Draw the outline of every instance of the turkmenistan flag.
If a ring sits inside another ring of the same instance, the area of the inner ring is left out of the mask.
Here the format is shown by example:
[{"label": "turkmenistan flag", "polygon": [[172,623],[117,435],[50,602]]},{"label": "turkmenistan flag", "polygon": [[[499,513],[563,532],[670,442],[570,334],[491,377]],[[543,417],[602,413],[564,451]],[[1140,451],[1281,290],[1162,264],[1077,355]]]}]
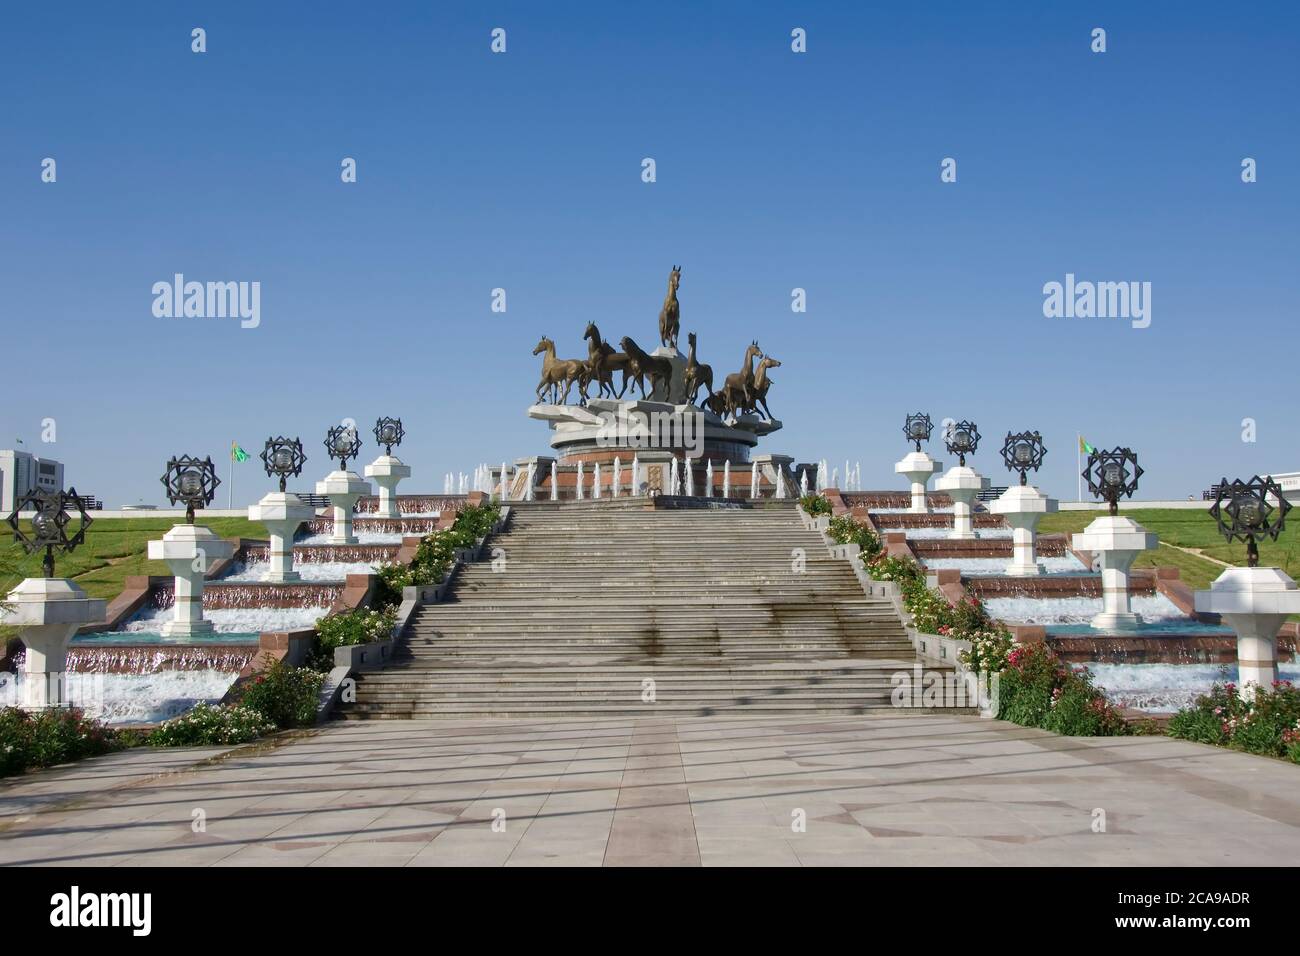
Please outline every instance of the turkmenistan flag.
[{"label": "turkmenistan flag", "polygon": [[1080,435],[1079,438],[1079,449],[1081,453],[1091,455],[1096,449],[1092,446]]},{"label": "turkmenistan flag", "polygon": [[235,462],[242,462],[246,460],[250,457],[246,451],[239,446],[236,442],[232,441],[231,450],[231,459]]}]

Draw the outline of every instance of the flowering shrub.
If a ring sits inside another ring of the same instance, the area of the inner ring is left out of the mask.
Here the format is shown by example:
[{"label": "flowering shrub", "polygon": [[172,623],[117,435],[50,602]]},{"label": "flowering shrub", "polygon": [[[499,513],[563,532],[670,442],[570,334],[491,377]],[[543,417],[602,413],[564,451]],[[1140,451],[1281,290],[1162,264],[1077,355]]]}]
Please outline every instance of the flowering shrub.
[{"label": "flowering shrub", "polygon": [[371,643],[388,639],[396,622],[396,609],[391,607],[379,609],[360,608],[327,617],[319,621],[316,626],[316,641],[311,657],[311,664],[315,669],[327,671],[333,667],[334,649],[338,647]]},{"label": "flowering shrub", "polygon": [[1074,669],[1062,663],[1044,643],[1016,646],[1008,653],[1006,669],[1001,674],[999,694],[999,717],[1026,726],[1037,727],[1065,735],[1078,736],[1108,736],[1129,734],[1129,729],[1124,719],[1092,682],[1092,675],[1085,669]]},{"label": "flowering shrub", "polygon": [[235,703],[259,713],[280,729],[311,725],[315,722],[318,699],[325,675],[309,667],[293,667],[281,661],[276,661],[237,688]]},{"label": "flowering shrub", "polygon": [[832,514],[833,509],[829,500],[819,495],[811,494],[799,498],[799,504],[808,515],[815,517]]},{"label": "flowering shrub", "polygon": [[1251,753],[1284,758],[1300,763],[1300,692],[1288,681],[1274,682],[1272,689],[1258,688],[1252,701],[1242,701],[1234,684],[1215,684],[1206,695],[1198,698],[1192,706],[1179,711],[1169,721],[1168,734],[1178,738],[1229,747]]},{"label": "flowering shrub", "polygon": [[867,566],[868,573],[873,580],[882,581],[892,581],[904,586],[919,581],[924,585],[924,572],[916,562],[909,559],[889,556],[884,556],[871,563]]},{"label": "flowering shrub", "polygon": [[827,531],[830,538],[839,544],[855,543],[859,546],[861,559],[869,562],[878,556],[882,549],[880,538],[872,529],[848,516],[831,518]]},{"label": "flowering shrub", "polygon": [[963,651],[960,656],[961,663],[969,670],[979,673],[998,674],[1008,666],[1009,657],[1015,646],[1014,642],[1009,633],[1000,629],[974,631],[962,637],[971,643],[971,651]]},{"label": "flowering shrub", "polygon": [[277,728],[275,723],[256,710],[243,706],[217,706],[200,703],[185,714],[166,721],[149,734],[146,743],[156,746],[184,746],[240,744],[274,732]]},{"label": "flowering shrub", "polygon": [[0,708],[0,777],[20,773],[28,769],[50,766],[99,755],[120,749],[123,745],[115,731],[100,721],[87,718],[77,708],[58,708],[32,714],[16,707]]}]

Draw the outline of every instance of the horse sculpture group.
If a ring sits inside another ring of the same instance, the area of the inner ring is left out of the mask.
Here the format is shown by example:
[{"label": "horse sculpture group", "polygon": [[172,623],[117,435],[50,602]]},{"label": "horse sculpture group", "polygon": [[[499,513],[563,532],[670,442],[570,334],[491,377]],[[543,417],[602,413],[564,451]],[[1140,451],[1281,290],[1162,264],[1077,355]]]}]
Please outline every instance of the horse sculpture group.
[{"label": "horse sculpture group", "polygon": [[[583,332],[588,348],[587,359],[558,360],[553,340],[542,336],[532,355],[544,355],[541,379],[535,392],[540,403],[548,394],[551,402],[566,403],[575,385],[581,405],[589,401],[588,389],[594,382],[598,387],[598,397],[623,398],[631,382],[637,386],[643,399],[647,397],[646,379],[650,381],[650,392],[667,395],[672,384],[673,364],[668,358],[647,353],[628,336],[621,338],[619,352],[603,339],[594,321]],[[773,420],[766,399],[771,380],[767,370],[781,366],[781,362],[763,353],[756,340],[747,348],[741,370],[726,377],[721,388],[715,391],[712,366],[697,361],[697,334],[688,333],[689,352],[683,375],[686,400],[723,416],[762,411],[768,421]],[[659,318],[660,341],[664,347],[676,348],[680,325],[680,306],[676,297],[682,271],[675,265],[669,277],[668,290]],[[614,373],[622,373],[618,390],[614,386]],[[698,401],[701,389],[707,394],[703,401]]]}]

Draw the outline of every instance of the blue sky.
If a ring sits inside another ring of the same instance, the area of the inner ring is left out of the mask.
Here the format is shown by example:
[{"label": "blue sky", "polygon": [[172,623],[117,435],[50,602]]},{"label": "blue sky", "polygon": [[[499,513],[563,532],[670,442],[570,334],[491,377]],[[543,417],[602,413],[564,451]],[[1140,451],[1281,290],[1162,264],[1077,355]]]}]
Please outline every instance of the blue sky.
[{"label": "blue sky", "polygon": [[[703,358],[723,373],[737,367],[750,338],[782,361],[769,400],[786,427],[761,447],[805,459],[861,460],[867,487],[902,487],[892,472],[906,411],[975,419],[990,443],[972,462],[1000,482],[1005,475],[992,447],[1008,429],[1040,428],[1050,449],[1039,484],[1062,499],[1075,497],[1075,432],[1097,445],[1131,444],[1146,470],[1142,496],[1186,497],[1223,475],[1300,469],[1294,374],[1297,262],[1297,7],[1262,3],[1238,14],[1215,4],[230,3],[7,5],[0,23],[0,274],[6,346],[0,438],[66,461],[69,481],[114,505],[159,501],[158,475],[170,454],[225,454],[233,438],[254,454],[270,433],[302,434],[312,481],[324,473],[323,432],[340,419],[401,415],[409,433],[400,453],[416,471],[403,490],[442,491],[442,473],[547,450],[547,427],[525,417],[539,370],[530,350],[543,333],[576,358],[586,322],[651,346],[669,267],[682,264],[682,329],[698,331]],[[244,330],[233,320],[155,318],[150,287],[180,271],[189,279],[261,282],[261,326]],[[1044,318],[1042,286],[1069,273],[1088,280],[1152,282],[1152,322]],[[237,471],[237,504],[271,488],[251,461]],[[790,52],[791,28],[807,29],[808,53]],[[508,53],[489,52],[492,28],[506,28]],[[958,182],[939,182],[942,158],[958,160]],[[340,182],[342,158],[358,160],[358,183]],[[1090,53],[1090,30],[1107,29],[1107,53]],[[807,289],[808,312],[790,312],[791,288]],[[208,53],[189,51],[194,26],[207,29]],[[508,312],[490,312],[492,288],[507,289]],[[1240,162],[1256,158],[1259,182],[1242,184]],[[57,443],[40,445],[42,419],[56,419]],[[57,159],[58,182],[39,181],[44,157]],[[640,181],[645,156],[656,159],[658,182]],[[1257,421],[1257,442],[1240,440],[1246,417]]]}]

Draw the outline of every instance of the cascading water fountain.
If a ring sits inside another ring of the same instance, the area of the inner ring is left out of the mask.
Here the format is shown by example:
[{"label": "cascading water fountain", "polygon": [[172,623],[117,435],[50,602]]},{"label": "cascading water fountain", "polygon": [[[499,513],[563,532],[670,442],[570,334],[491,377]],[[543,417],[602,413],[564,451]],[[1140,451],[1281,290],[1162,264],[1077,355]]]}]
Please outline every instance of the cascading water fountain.
[{"label": "cascading water fountain", "polygon": [[580,501],[584,499],[584,492],[583,488],[584,480],[584,463],[580,460],[577,465],[576,482],[576,500]]},{"label": "cascading water fountain", "polygon": [[758,466],[756,461],[751,464],[751,470],[750,491],[749,496],[751,500],[757,499],[759,495],[759,485]]},{"label": "cascading water fountain", "polygon": [[729,499],[731,496],[730,461],[725,459],[724,464],[723,499]]},{"label": "cascading water fountain", "polygon": [[593,499],[599,499],[601,496],[601,476],[600,463],[596,462],[593,467],[593,482],[592,495]]},{"label": "cascading water fountain", "polygon": [[558,496],[557,463],[553,460],[550,466],[550,501],[558,501],[559,495]]},{"label": "cascading water fountain", "polygon": [[692,465],[688,462],[685,466],[685,494],[689,497],[694,497],[695,492],[693,475],[694,469]]},{"label": "cascading water fountain", "polygon": [[611,489],[613,498],[618,498],[621,490],[621,459],[616,455],[613,462],[612,485]]},{"label": "cascading water fountain", "polygon": [[714,497],[714,477],[712,459],[708,459],[706,466],[706,497],[710,499]]}]

